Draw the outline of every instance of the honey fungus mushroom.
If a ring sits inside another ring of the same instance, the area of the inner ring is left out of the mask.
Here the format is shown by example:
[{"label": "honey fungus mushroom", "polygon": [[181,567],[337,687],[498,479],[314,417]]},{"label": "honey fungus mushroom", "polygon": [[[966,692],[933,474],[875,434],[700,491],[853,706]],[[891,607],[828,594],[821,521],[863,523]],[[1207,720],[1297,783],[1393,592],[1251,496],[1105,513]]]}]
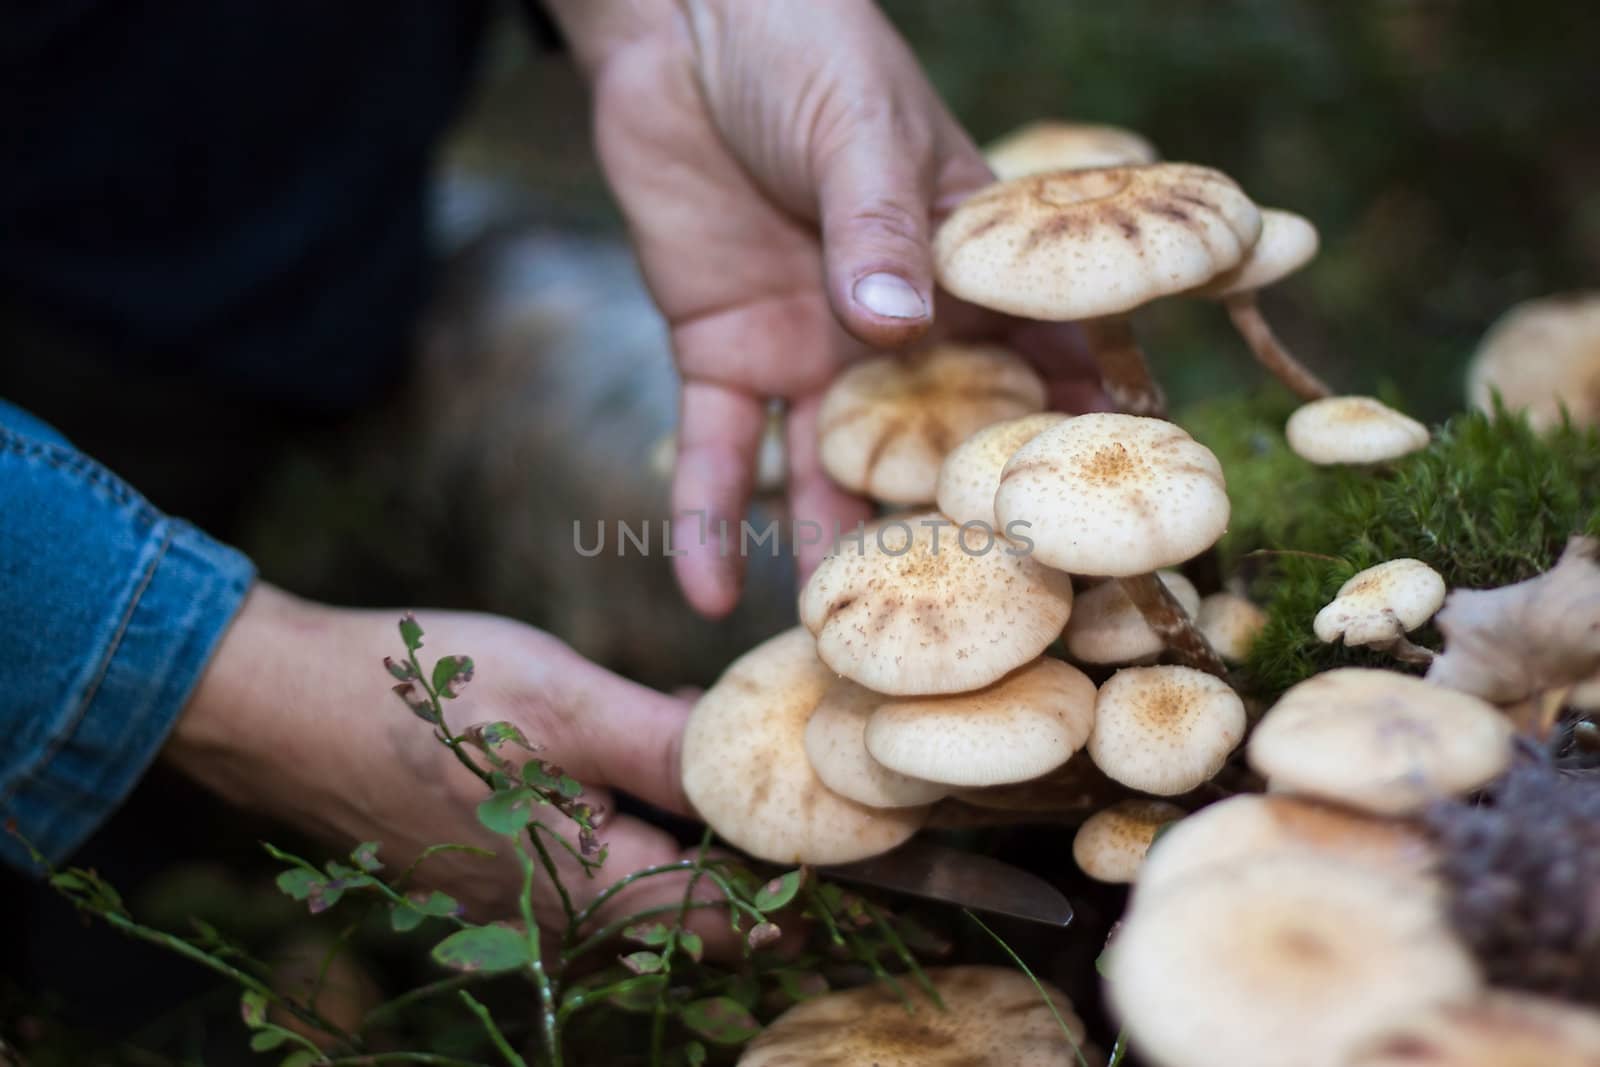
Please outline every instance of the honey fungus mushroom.
[{"label": "honey fungus mushroom", "polygon": [[804,738],[806,756],[821,781],[836,793],[869,806],[893,808],[927,805],[949,793],[948,786],[897,773],[875,760],[866,748],[865,733],[868,720],[887,698],[845,678],[839,678],[826,690],[806,724]]},{"label": "honey fungus mushroom", "polygon": [[1342,585],[1335,598],[1318,612],[1313,623],[1314,634],[1323,642],[1388,649],[1406,661],[1428,663],[1433,654],[1404,640],[1404,635],[1428,622],[1444,603],[1446,592],[1445,580],[1427,564],[1417,559],[1403,558],[1382,563],[1359,572]]},{"label": "honey fungus mushroom", "polygon": [[940,470],[936,492],[938,509],[958,524],[981,523],[998,532],[1004,532],[994,512],[994,499],[1005,464],[1018,449],[1040,433],[1064,421],[1068,416],[1060,413],[1042,412],[993,424],[978,431],[955,448],[946,458]]},{"label": "honey fungus mushroom", "polygon": [[696,704],[686,724],[682,744],[683,784],[686,796],[704,821],[724,840],[758,858],[777,863],[846,863],[888,851],[911,837],[927,817],[927,808],[875,809],[837,795],[824,786],[806,758],[803,738],[806,722],[835,676],[817,659],[811,634],[797,627],[773,637],[736,660]]},{"label": "honey fungus mushroom", "polygon": [[1334,396],[1304,404],[1291,415],[1286,425],[1286,437],[1292,451],[1302,458],[1319,465],[1370,464],[1392,460],[1427,447],[1431,436],[1426,426],[1370,397],[1358,396]]},{"label": "honey fungus mushroom", "polygon": [[1196,626],[1225,662],[1242,663],[1248,658],[1250,648],[1266,625],[1268,618],[1266,612],[1245,597],[1229,592],[1218,592],[1202,598],[1195,616]]},{"label": "honey fungus mushroom", "polygon": [[1095,711],[1095,723],[1086,749],[1097,766],[1109,777],[1141,792],[1163,795],[1182,794],[1213,778],[1245,734],[1247,717],[1241,698],[1224,681],[1203,672],[1179,666],[1160,666],[1120,670],[1100,688]]},{"label": "honey fungus mushroom", "polygon": [[1468,369],[1468,401],[1480,410],[1491,411],[1493,397],[1497,392],[1508,410],[1525,412],[1533,428],[1544,431],[1560,425],[1564,410],[1577,426],[1600,425],[1600,290],[1553,295],[1515,305],[1488,329]]},{"label": "honey fungus mushroom", "polygon": [[1060,633],[1072,611],[1071,579],[1031,558],[1022,548],[997,535],[963,539],[961,531],[944,516],[934,512],[892,518],[867,529],[858,543],[847,542],[820,564],[800,595],[800,620],[816,635],[818,655],[832,670],[882,694],[927,695],[964,692],[985,687],[1039,656]]},{"label": "honey fungus mushroom", "polygon": [[1043,321],[1081,321],[1109,396],[1119,410],[1143,415],[1161,415],[1165,404],[1127,319],[1129,311],[1158,298],[1196,288],[1242,262],[1262,231],[1259,210],[1229,177],[1210,168],[1180,162],[1049,172],[992,184],[964,200],[940,226],[933,241],[938,281],[950,293],[981,306]]},{"label": "honey fungus mushroom", "polygon": [[1121,414],[1095,413],[1077,416],[1044,431],[1017,450],[1005,466],[995,498],[995,514],[1008,531],[1022,523],[1036,560],[1074,574],[1114,576],[1146,622],[1183,663],[1222,676],[1226,669],[1181,604],[1154,575],[1156,569],[1178,565],[1212,546],[1226,529],[1230,511],[1222,470],[1215,456],[1178,426],[1162,420]]},{"label": "honey fungus mushroom", "polygon": [[1315,400],[1331,396],[1332,390],[1296,359],[1280,341],[1261,312],[1256,294],[1302,268],[1316,253],[1320,242],[1314,225],[1300,215],[1276,209],[1265,208],[1261,210],[1261,236],[1241,264],[1194,291],[1195,295],[1219,300],[1259,363],[1302,400]]},{"label": "honey fungus mushroom", "polygon": [[1046,403],[1046,388],[1037,373],[1020,357],[1001,347],[945,344],[908,357],[885,356],[854,364],[838,376],[825,394],[818,417],[819,454],[828,475],[845,488],[891,504],[920,505],[933,502],[941,466],[947,454],[976,431],[988,425],[1043,410]]},{"label": "honey fungus mushroom", "polygon": [[[1117,665],[1132,664],[1155,659],[1166,648],[1164,639],[1152,629],[1118,582],[1110,581],[1098,585],[1078,596],[1063,636],[1068,653],[1075,659],[1084,663]],[[1201,601],[1192,583],[1178,571],[1160,571],[1156,576],[1189,617],[1196,618]]]},{"label": "honey fungus mushroom", "polygon": [[1185,816],[1183,809],[1165,801],[1134,799],[1117,803],[1096,813],[1085,820],[1074,836],[1072,849],[1075,862],[1084,873],[1098,881],[1110,883],[1130,883],[1134,881],[1158,831]]},{"label": "honey fungus mushroom", "polygon": [[1086,1030],[1066,995],[1046,982],[1036,988],[1032,979],[1015,968],[984,966],[930,967],[924,971],[946,1009],[941,1011],[914,982],[902,982],[905,993],[913,999],[914,1012],[884,983],[814,997],[786,1010],[744,1049],[738,1067],[1007,1067],[1066,1067],[1077,1064]]},{"label": "honey fungus mushroom", "polygon": [[1466,793],[1496,777],[1510,763],[1512,728],[1505,716],[1483,700],[1391,671],[1343,668],[1318,674],[1290,688],[1256,725],[1247,749],[1250,765],[1267,779],[1270,788],[1329,800],[1386,816],[1415,813],[1433,801]]},{"label": "honey fungus mushroom", "polygon": [[1054,170],[1097,168],[1154,163],[1160,156],[1148,139],[1134,131],[1112,125],[1051,120],[1039,120],[1027,124],[987,145],[983,151],[985,159],[999,180],[1008,180]]},{"label": "honey fungus mushroom", "polygon": [[1600,1011],[1551,998],[1492,990],[1477,998],[1442,1004],[1421,1011],[1368,1039],[1346,1062],[1345,1067],[1596,1067],[1600,1062]]}]

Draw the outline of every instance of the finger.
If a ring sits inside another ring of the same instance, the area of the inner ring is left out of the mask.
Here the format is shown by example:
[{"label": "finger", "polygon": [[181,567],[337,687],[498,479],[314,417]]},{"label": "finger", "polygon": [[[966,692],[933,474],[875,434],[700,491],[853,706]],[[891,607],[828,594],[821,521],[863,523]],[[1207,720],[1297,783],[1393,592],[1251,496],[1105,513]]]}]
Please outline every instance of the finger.
[{"label": "finger", "polygon": [[795,534],[797,581],[803,586],[833,543],[835,529],[849,530],[873,517],[873,506],[865,499],[847,492],[834,483],[822,468],[817,443],[817,421],[821,403],[819,394],[797,399],[790,407],[786,422],[786,441],[789,460],[789,497]]},{"label": "finger", "polygon": [[765,422],[765,406],[753,395],[712,383],[690,380],[683,383],[677,457],[672,490],[674,546],[674,569],[681,587],[694,610],[714,619],[726,615],[737,603],[744,569],[737,550],[739,521],[743,518],[753,487],[754,467]]},{"label": "finger", "polygon": [[693,704],[635,683],[583,661],[587,676],[573,689],[573,737],[562,749],[581,755],[581,760],[569,758],[569,771],[581,780],[619,789],[674,814],[692,817],[693,813],[682,786],[681,756],[683,731]]}]

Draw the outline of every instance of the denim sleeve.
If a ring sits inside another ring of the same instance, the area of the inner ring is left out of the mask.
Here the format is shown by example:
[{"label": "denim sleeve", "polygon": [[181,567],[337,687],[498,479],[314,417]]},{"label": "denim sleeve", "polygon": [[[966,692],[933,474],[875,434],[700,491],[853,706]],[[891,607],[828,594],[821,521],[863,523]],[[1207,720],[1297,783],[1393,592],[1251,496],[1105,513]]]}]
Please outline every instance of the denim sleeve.
[{"label": "denim sleeve", "polygon": [[[108,470],[78,452],[53,429],[0,400],[0,738],[0,818],[10,822],[52,861],[67,857],[119,805],[152,763],[255,577],[249,559],[184,522],[163,515]],[[0,832],[0,860],[18,867],[32,866],[13,835]]]}]

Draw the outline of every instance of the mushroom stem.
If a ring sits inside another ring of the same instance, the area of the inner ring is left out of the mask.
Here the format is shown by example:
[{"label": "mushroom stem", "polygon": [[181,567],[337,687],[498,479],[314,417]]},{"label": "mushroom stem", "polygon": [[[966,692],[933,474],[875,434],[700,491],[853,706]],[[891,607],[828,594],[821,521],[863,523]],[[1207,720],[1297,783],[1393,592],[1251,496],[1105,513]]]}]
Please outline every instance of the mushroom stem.
[{"label": "mushroom stem", "polygon": [[1437,655],[1434,651],[1411,641],[1402,633],[1390,640],[1373,646],[1377,650],[1387,653],[1401,662],[1416,666],[1430,666]]},{"label": "mushroom stem", "polygon": [[1226,679],[1227,673],[1224,663],[1169,590],[1153,573],[1117,578],[1123,591],[1137,608],[1148,625],[1159,635],[1181,664]]},{"label": "mushroom stem", "polygon": [[1081,324],[1100,372],[1104,389],[1118,412],[1144,416],[1165,417],[1166,406],[1163,392],[1151,373],[1143,352],[1135,337],[1129,320],[1124,314],[1084,320]]},{"label": "mushroom stem", "polygon": [[1235,293],[1225,299],[1224,304],[1237,330],[1252,351],[1259,363],[1300,398],[1307,401],[1322,399],[1332,395],[1332,389],[1300,363],[1279,340],[1259,309],[1256,292]]}]

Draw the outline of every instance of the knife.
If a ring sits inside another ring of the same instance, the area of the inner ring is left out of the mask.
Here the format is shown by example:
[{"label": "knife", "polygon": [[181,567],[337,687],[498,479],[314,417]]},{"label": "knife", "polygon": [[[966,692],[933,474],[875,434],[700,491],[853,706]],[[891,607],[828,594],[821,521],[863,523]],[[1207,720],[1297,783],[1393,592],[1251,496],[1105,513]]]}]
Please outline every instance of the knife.
[{"label": "knife", "polygon": [[887,853],[855,863],[818,868],[820,874],[846,882],[903,893],[920,898],[963,906],[979,911],[1009,916],[1060,928],[1072,922],[1073,908],[1064,895],[1039,876],[992,858],[939,845],[912,840]]}]

